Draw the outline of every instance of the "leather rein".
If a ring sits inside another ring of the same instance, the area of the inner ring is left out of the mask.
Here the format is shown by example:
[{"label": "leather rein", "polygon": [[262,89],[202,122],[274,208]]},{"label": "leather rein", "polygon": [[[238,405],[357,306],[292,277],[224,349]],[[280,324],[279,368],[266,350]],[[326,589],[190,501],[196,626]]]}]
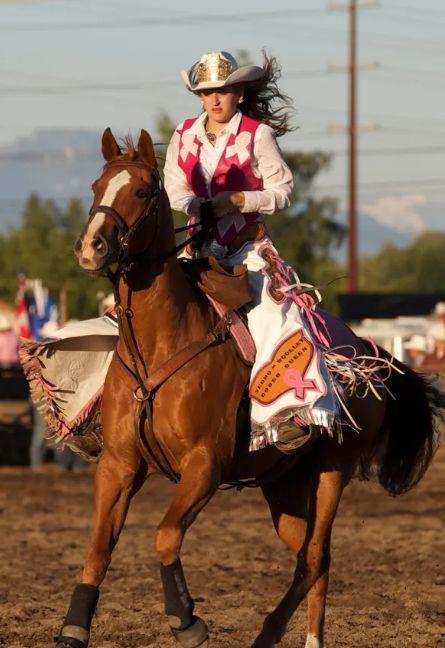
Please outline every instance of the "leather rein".
[{"label": "leather rein", "polygon": [[[120,278],[127,282],[129,272],[139,263],[145,261],[163,261],[174,255],[191,242],[202,239],[211,227],[210,219],[175,229],[175,234],[186,231],[200,224],[202,229],[160,257],[149,256],[148,251],[156,239],[159,227],[159,217],[158,210],[160,197],[163,189],[162,180],[157,170],[149,166],[155,187],[144,208],[133,224],[128,226],[122,216],[113,207],[98,205],[90,210],[90,220],[100,211],[112,218],[119,232],[118,237],[117,269],[113,272],[109,268],[102,274],[110,280],[113,286],[116,313],[120,332],[129,358],[131,366],[126,363],[116,349],[116,355],[120,363],[135,384],[132,390],[136,405],[135,421],[137,441],[144,458],[154,465],[158,470],[176,484],[181,478],[174,470],[164,450],[155,435],[152,410],[154,397],[158,388],[176,372],[207,348],[226,339],[231,322],[231,312],[220,318],[212,330],[202,339],[195,341],[184,347],[155,370],[149,374],[138,346],[132,323],[134,314],[130,307],[124,307],[121,302],[119,287]],[[154,234],[150,242],[143,251],[137,254],[131,254],[130,245],[142,224],[151,216],[155,216],[156,222]],[[141,419],[144,410],[152,444],[142,442],[140,430]],[[148,165],[138,162],[127,161],[123,162],[110,162],[107,166],[135,166],[146,169]],[[142,366],[142,374],[138,366]]]}]

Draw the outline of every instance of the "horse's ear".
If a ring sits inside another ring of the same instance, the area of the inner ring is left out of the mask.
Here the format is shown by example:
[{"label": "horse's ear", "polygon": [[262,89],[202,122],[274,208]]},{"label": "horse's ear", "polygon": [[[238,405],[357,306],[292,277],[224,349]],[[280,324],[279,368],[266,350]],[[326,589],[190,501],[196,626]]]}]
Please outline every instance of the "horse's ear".
[{"label": "horse's ear", "polygon": [[123,154],[110,128],[108,126],[105,130],[102,136],[102,152],[104,159],[108,162],[113,159]]},{"label": "horse's ear", "polygon": [[156,169],[157,163],[154,150],[153,143],[151,137],[147,131],[143,129],[141,129],[138,145],[138,153],[140,158],[145,162]]}]

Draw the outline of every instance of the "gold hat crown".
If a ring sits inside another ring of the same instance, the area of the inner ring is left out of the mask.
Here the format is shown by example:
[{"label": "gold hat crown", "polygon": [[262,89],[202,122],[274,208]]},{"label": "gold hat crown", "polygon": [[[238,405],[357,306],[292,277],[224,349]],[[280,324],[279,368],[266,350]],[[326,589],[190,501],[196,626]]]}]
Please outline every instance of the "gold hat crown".
[{"label": "gold hat crown", "polygon": [[230,61],[222,57],[219,52],[206,55],[204,60],[199,63],[198,70],[198,83],[207,82],[214,82],[225,81],[233,71],[233,67]]}]

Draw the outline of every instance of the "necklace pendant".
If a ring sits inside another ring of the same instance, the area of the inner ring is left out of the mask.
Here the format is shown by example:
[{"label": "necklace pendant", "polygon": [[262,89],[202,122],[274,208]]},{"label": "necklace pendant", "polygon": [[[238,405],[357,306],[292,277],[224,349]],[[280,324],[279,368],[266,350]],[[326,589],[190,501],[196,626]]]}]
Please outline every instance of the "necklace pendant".
[{"label": "necklace pendant", "polygon": [[206,134],[207,138],[212,145],[214,145],[216,141],[217,138],[215,134],[207,131]]}]

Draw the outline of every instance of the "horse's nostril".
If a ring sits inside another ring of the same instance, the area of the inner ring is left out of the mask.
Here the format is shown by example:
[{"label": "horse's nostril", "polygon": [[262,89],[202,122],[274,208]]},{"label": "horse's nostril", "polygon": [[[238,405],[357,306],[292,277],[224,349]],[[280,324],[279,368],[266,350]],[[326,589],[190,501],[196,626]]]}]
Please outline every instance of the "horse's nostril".
[{"label": "horse's nostril", "polygon": [[94,251],[100,256],[104,256],[107,254],[108,250],[108,246],[106,241],[102,236],[98,235],[93,239],[92,244]]}]

